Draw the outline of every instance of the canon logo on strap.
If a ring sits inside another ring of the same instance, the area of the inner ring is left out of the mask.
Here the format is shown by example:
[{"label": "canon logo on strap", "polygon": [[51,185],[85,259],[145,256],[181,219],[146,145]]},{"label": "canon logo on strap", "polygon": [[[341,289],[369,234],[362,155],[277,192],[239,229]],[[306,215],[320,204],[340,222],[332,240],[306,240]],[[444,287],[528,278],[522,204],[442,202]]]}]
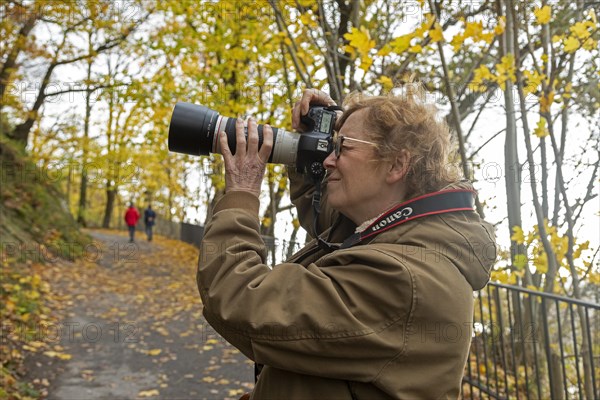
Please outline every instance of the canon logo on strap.
[{"label": "canon logo on strap", "polygon": [[406,207],[402,209],[395,212],[384,219],[379,221],[371,227],[371,231],[377,231],[382,228],[386,227],[389,224],[393,224],[393,223],[409,216],[413,213],[413,209],[410,207]]}]

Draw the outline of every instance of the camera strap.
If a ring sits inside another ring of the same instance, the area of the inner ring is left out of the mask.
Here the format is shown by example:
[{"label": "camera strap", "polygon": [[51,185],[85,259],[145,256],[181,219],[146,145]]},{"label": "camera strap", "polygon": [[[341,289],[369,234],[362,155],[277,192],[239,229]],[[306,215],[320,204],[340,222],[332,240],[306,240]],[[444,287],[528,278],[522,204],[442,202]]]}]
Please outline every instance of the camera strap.
[{"label": "camera strap", "polygon": [[[475,192],[467,189],[448,189],[423,195],[400,204],[382,214],[363,231],[354,233],[340,244],[328,242],[316,235],[319,247],[327,251],[331,251],[348,248],[356,245],[363,241],[409,221],[431,215],[454,212],[473,210]],[[315,208],[315,223],[313,226],[315,230],[320,207]],[[317,203],[320,200],[320,189],[319,191]],[[316,200],[313,196],[313,206]]]}]

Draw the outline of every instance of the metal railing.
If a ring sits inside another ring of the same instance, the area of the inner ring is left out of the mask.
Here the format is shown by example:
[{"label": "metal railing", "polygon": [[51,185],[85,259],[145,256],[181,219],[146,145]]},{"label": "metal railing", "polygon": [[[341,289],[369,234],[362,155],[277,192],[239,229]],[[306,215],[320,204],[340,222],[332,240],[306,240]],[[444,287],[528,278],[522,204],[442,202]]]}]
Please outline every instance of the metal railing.
[{"label": "metal railing", "polygon": [[600,305],[592,303],[498,283],[490,283],[486,288],[476,294],[472,342],[463,380],[463,399],[600,399]]}]

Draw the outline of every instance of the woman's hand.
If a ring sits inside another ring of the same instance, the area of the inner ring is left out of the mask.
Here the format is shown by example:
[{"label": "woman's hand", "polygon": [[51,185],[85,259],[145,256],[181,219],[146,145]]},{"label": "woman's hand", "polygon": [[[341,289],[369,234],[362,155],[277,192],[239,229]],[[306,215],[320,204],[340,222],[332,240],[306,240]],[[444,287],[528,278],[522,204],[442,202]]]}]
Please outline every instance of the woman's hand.
[{"label": "woman's hand", "polygon": [[311,104],[315,105],[330,106],[336,105],[335,101],[330,96],[324,92],[316,89],[306,89],[303,93],[302,98],[294,105],[292,113],[292,128],[296,130],[302,130],[303,126],[301,123],[301,116],[306,115],[308,112]]},{"label": "woman's hand", "polygon": [[248,121],[248,144],[246,140],[243,120],[239,117],[236,122],[236,151],[235,155],[232,154],[228,144],[226,135],[223,131],[219,139],[220,141],[221,152],[223,156],[225,165],[225,172],[226,192],[233,191],[246,191],[258,196],[260,195],[262,182],[265,171],[265,167],[271,152],[273,144],[273,131],[269,125],[264,125],[263,130],[263,140],[262,147],[258,148],[259,139],[256,121],[252,117]]}]

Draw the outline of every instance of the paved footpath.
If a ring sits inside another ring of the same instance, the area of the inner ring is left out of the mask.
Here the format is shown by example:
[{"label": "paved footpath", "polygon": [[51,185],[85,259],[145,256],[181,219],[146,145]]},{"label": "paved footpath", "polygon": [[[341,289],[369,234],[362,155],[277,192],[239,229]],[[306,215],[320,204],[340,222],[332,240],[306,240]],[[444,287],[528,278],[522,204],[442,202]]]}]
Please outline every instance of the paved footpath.
[{"label": "paved footpath", "polygon": [[123,232],[89,231],[95,245],[87,249],[84,263],[69,264],[52,285],[53,290],[64,292],[57,295],[64,298],[64,316],[57,322],[40,329],[40,333],[52,346],[49,354],[36,354],[27,361],[32,378],[47,385],[48,399],[127,399],[144,398],[177,399],[236,399],[251,389],[253,380],[253,364],[216,334],[201,316],[201,305],[195,284],[195,270],[197,250],[170,240],[157,238],[151,243],[141,237],[131,245]]}]

